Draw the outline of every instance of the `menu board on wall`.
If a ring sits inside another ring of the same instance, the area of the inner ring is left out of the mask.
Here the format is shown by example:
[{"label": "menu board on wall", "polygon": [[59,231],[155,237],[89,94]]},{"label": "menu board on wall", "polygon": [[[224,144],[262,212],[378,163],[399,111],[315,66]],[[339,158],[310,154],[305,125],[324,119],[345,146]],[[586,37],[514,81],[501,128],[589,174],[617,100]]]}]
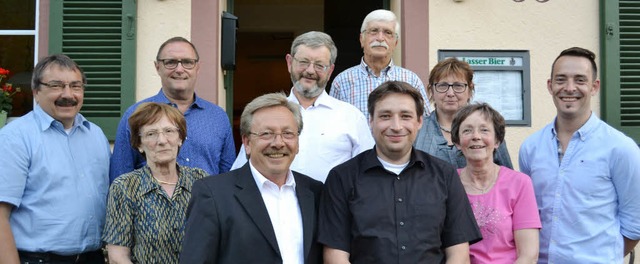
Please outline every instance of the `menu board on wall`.
[{"label": "menu board on wall", "polygon": [[518,71],[475,71],[473,81],[475,85],[475,93],[473,99],[474,102],[486,102],[503,115],[506,120],[520,120],[524,118],[522,86],[522,73]]},{"label": "menu board on wall", "polygon": [[473,82],[475,85],[475,91],[472,102],[485,102],[489,104],[503,115],[508,125],[530,126],[530,84],[529,55],[528,51],[466,51],[440,50],[438,59],[442,60],[451,57],[455,57],[458,59],[469,63],[474,72]]}]

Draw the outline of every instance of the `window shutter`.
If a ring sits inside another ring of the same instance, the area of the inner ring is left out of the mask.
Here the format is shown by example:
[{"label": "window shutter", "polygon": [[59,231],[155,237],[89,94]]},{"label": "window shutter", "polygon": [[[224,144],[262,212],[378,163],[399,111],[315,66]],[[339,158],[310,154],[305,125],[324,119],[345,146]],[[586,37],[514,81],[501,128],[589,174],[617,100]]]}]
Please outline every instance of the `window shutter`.
[{"label": "window shutter", "polygon": [[634,139],[636,143],[640,143],[640,1],[634,0],[601,0],[600,4],[603,8],[602,15],[603,21],[601,39],[602,46],[601,67],[601,74],[602,86],[601,90],[602,100],[602,116],[605,121]]},{"label": "window shutter", "polygon": [[88,82],[85,90],[84,103],[81,112],[86,118],[100,126],[110,140],[114,140],[118,123],[123,112],[135,102],[135,23],[136,15],[135,2],[131,0],[52,0],[50,8],[50,31],[49,54],[63,53],[75,60],[84,71]]}]

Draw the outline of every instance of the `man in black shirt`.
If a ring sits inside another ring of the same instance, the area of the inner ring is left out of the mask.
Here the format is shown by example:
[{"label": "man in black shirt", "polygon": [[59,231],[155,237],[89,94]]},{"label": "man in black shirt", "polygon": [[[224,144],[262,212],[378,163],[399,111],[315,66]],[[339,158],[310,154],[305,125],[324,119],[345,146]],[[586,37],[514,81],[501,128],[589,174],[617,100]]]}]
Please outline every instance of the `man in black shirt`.
[{"label": "man in black shirt", "polygon": [[469,244],[479,241],[481,237],[465,192],[455,169],[449,164],[421,151],[414,150],[412,145],[421,126],[424,109],[423,99],[418,91],[405,82],[390,81],[382,84],[371,93],[368,99],[369,122],[376,143],[375,147],[332,169],[326,181],[320,205],[319,232],[319,242],[325,245],[324,253],[325,263],[446,263],[469,263]]}]

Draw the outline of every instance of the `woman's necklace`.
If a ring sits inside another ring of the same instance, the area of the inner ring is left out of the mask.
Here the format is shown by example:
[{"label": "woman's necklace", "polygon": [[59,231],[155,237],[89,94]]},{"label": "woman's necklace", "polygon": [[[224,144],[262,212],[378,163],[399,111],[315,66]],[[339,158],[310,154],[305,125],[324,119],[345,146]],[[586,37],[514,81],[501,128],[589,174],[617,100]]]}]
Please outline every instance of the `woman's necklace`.
[{"label": "woman's necklace", "polygon": [[450,129],[445,129],[444,127],[440,126],[439,125],[440,129],[441,130],[446,133],[449,133],[450,135],[451,131]]},{"label": "woman's necklace", "polygon": [[175,185],[177,184],[177,180],[176,182],[171,182],[163,181],[155,177],[153,177],[155,180],[162,184],[171,185]]},{"label": "woman's necklace", "polygon": [[482,188],[476,187],[471,179],[471,172],[467,171],[466,172],[468,176],[469,180],[469,184],[468,185],[474,189],[481,192],[481,194],[484,194],[494,185],[498,178],[496,174],[496,165],[493,165],[492,167],[492,171],[490,175],[494,178],[492,180],[486,187]]}]

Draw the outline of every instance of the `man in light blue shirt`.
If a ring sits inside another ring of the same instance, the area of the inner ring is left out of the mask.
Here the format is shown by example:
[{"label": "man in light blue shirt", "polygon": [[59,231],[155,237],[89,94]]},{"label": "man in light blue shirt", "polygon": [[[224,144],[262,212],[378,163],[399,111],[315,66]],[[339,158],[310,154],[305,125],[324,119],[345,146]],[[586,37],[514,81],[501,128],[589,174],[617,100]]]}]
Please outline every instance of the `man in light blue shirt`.
[{"label": "man in light blue shirt", "polygon": [[640,150],[633,140],[599,119],[591,110],[590,100],[600,89],[594,53],[583,48],[571,48],[562,52],[553,63],[551,78],[546,85],[557,110],[557,116],[553,122],[531,136],[521,145],[519,158],[520,170],[531,176],[542,222],[539,263],[622,263],[624,256],[634,248],[640,238],[640,165]]},{"label": "man in light blue shirt", "polygon": [[133,105],[126,110],[118,125],[109,174],[110,182],[122,174],[130,172],[145,165],[146,161],[139,151],[131,146],[130,141],[131,136],[128,119],[140,103],[151,102],[169,104],[181,111],[187,121],[188,133],[187,138],[180,149],[177,159],[178,165],[201,168],[211,175],[215,175],[229,171],[235,158],[235,147],[230,123],[227,115],[222,108],[197,96],[195,92],[195,84],[200,67],[198,53],[194,45],[186,39],[179,37],[173,37],[162,44],[158,51],[154,65],[162,83],[162,87],[157,95],[145,99]]},{"label": "man in light blue shirt", "polygon": [[0,260],[14,263],[50,263],[105,263],[101,251],[101,234],[104,225],[108,184],[108,173],[110,150],[108,142],[101,128],[90,122],[78,113],[82,105],[86,78],[78,65],[65,55],[52,55],[41,60],[35,67],[32,82],[36,104],[31,112],[0,129],[0,151],[2,158],[0,169]]}]

